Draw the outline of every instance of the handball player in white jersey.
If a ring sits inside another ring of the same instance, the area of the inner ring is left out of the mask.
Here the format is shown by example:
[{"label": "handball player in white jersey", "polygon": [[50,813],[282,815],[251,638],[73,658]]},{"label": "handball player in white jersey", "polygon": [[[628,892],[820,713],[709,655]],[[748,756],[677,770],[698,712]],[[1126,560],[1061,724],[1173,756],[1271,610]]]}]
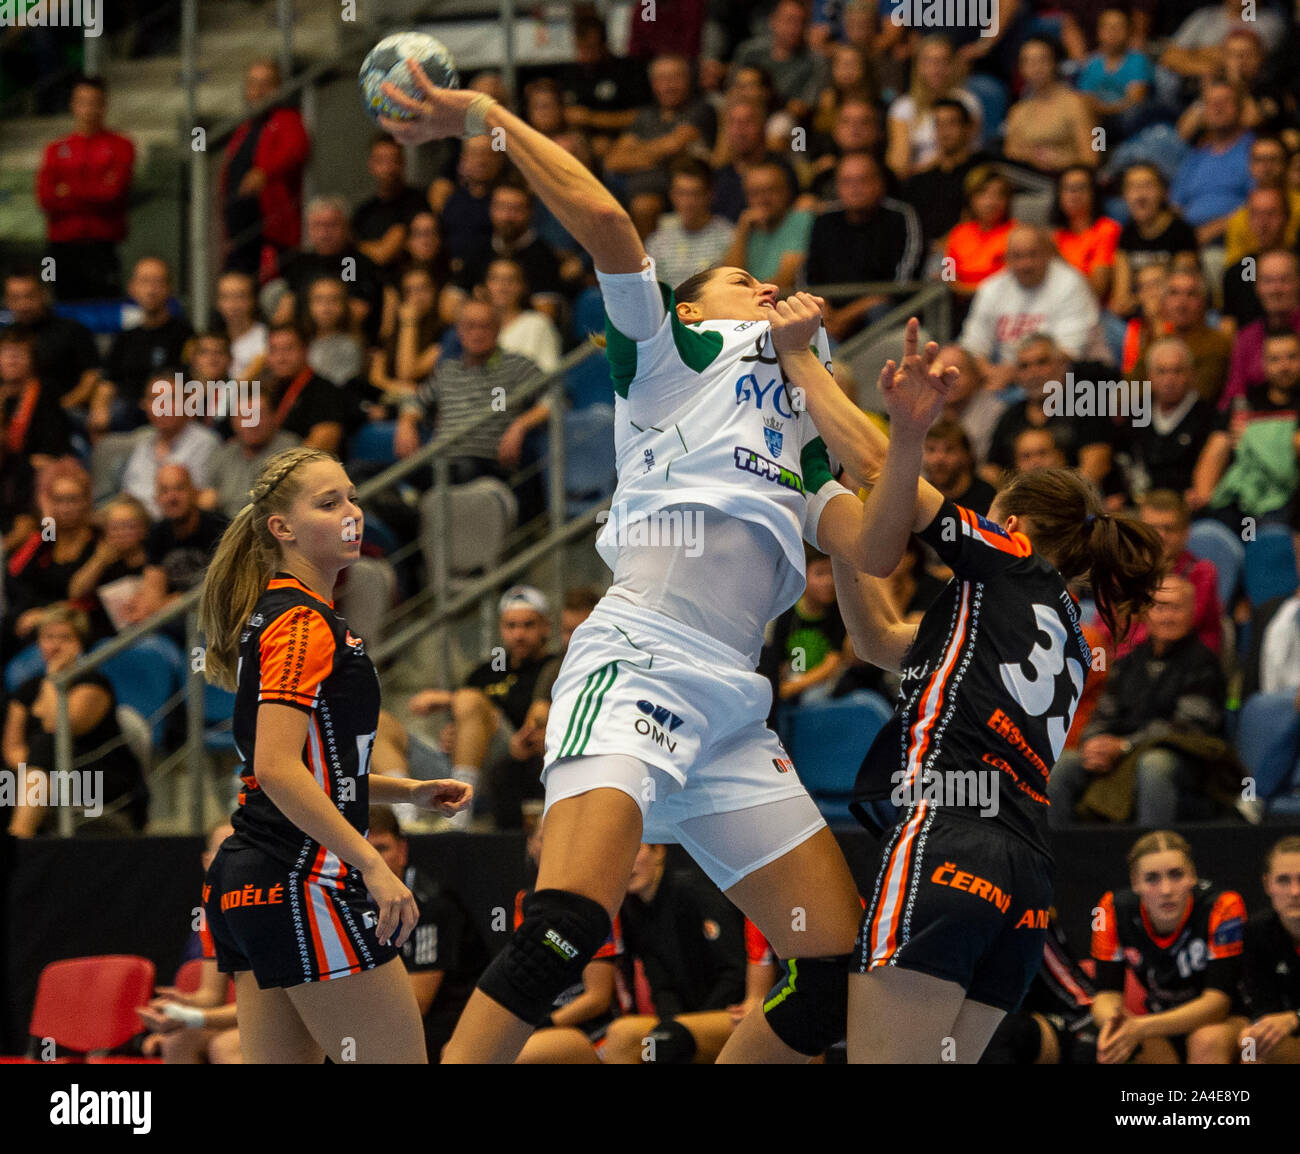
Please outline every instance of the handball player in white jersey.
[{"label": "handball player in white jersey", "polygon": [[[820,300],[804,293],[778,303],[775,289],[736,267],[710,270],[673,289],[658,282],[629,216],[597,179],[566,151],[482,94],[437,88],[411,63],[425,96],[418,104],[390,86],[384,90],[414,118],[381,122],[400,142],[412,144],[455,135],[490,134],[549,209],[593,257],[607,316],[607,350],[616,392],[617,490],[597,548],[614,572],[612,587],[573,637],[554,689],[545,753],[545,839],[537,883],[514,938],[487,969],[444,1053],[444,1062],[511,1061],[608,935],[642,842],[679,842],[789,963],[789,979],[731,1036],[720,1061],[806,1061],[845,1035],[848,963],[862,915],[858,892],[841,852],[775,735],[765,727],[771,686],[755,669],[766,623],[795,601],[804,586],[803,540],[865,572],[885,576],[895,567],[914,525],[923,439],[957,374],[935,368],[936,345],[917,355],[917,324],[910,322],[902,364],[888,363],[880,376],[891,419],[890,443],[842,393],[831,377]],[[672,1061],[690,1061],[693,1040],[661,1022],[656,1047]],[[876,482],[865,503],[832,479],[830,453],[855,476]]]}]

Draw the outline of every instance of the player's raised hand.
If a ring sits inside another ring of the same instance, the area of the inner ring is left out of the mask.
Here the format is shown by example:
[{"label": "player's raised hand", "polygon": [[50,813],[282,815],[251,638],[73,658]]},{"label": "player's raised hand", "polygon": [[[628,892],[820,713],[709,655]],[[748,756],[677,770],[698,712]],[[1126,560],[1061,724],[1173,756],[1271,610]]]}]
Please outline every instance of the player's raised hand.
[{"label": "player's raised hand", "polygon": [[889,359],[882,368],[878,384],[893,428],[900,432],[924,433],[941,414],[950,392],[959,379],[959,371],[954,365],[941,370],[936,363],[939,347],[933,340],[919,351],[919,321],[914,317],[907,322],[904,338],[904,354],[900,364]]},{"label": "player's raised hand", "polygon": [[773,347],[777,354],[799,352],[807,349],[822,321],[824,300],[809,293],[800,291],[774,305],[770,324]]},{"label": "player's raised hand", "polygon": [[478,93],[471,90],[437,88],[430,80],[416,59],[408,59],[407,65],[423,93],[422,100],[413,98],[390,83],[384,83],[380,88],[390,100],[413,114],[412,118],[399,120],[387,117],[378,117],[378,124],[401,144],[414,145],[449,137],[459,137],[465,130],[465,117],[470,104]]}]

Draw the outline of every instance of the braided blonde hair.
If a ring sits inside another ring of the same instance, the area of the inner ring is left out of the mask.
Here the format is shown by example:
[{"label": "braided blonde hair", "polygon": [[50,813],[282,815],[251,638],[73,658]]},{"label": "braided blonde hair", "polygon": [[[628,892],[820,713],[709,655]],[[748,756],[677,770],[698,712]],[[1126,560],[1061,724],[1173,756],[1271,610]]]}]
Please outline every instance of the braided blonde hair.
[{"label": "braided blonde hair", "polygon": [[302,465],[317,461],[338,461],[332,454],[316,448],[296,447],[277,453],[265,463],[250,493],[250,500],[224,532],[215,555],[206,573],[199,602],[199,626],[206,639],[205,675],[208,681],[227,689],[236,689],[239,635],[281,560],[280,547],[267,526],[269,516],[288,512],[302,485],[293,475]]}]

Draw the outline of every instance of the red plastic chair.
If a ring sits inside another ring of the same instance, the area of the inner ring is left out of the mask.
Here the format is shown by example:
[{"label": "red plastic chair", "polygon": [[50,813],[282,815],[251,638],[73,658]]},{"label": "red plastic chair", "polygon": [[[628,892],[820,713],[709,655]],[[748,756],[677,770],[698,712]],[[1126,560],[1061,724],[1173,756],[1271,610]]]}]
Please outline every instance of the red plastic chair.
[{"label": "red plastic chair", "polygon": [[83,1054],[118,1047],[143,1030],[142,1024],[134,1010],[147,1004],[154,988],[155,966],[148,958],[129,955],[107,955],[63,960],[46,965],[40,977],[28,1033],[39,1039],[52,1038],[60,1047]]}]

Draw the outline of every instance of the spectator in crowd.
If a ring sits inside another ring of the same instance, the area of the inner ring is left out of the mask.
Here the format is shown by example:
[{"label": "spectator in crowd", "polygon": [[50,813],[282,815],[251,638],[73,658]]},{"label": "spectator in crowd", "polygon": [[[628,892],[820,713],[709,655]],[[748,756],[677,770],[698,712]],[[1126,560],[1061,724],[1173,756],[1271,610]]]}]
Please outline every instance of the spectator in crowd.
[{"label": "spectator in crowd", "polygon": [[1161,309],[1168,275],[1166,265],[1150,264],[1140,268],[1135,277],[1135,293],[1139,307],[1133,315],[1119,324],[1113,313],[1105,314],[1104,318],[1110,331],[1112,352],[1114,348],[1114,338],[1119,340],[1119,361],[1122,372],[1131,376],[1147,348],[1162,337]]},{"label": "spectator in crowd", "polygon": [[167,365],[150,377],[145,399],[150,430],[137,441],[128,458],[122,481],[122,490],[142,502],[154,520],[162,515],[157,496],[157,479],[161,468],[168,465],[183,465],[198,487],[207,488],[212,477],[210,459],[221,441],[217,434],[175,404],[175,379],[185,374]]},{"label": "spectator in crowd", "polygon": [[1236,1041],[1244,1060],[1249,1046],[1253,1051],[1253,1060],[1272,1064],[1300,1064],[1300,968],[1293,959],[1300,954],[1300,838],[1293,835],[1282,838],[1268,850],[1262,881],[1272,909],[1255,914],[1244,926],[1241,993],[1250,1020],[1240,1031]]},{"label": "spectator in crowd", "polygon": [[35,366],[38,377],[49,387],[65,409],[85,408],[89,403],[99,378],[99,354],[91,331],[79,322],[56,315],[51,309],[48,287],[35,271],[23,270],[10,272],[5,276],[3,304],[12,317],[8,330],[27,335],[34,341]]},{"label": "spectator in crowd", "polygon": [[1209,819],[1224,813],[1223,799],[1240,792],[1240,768],[1222,736],[1226,687],[1221,661],[1198,638],[1195,628],[1195,589],[1185,577],[1171,576],[1164,581],[1147,617],[1148,639],[1112,665],[1105,689],[1076,750],[1065,753],[1054,767],[1048,785],[1051,823],[1066,826],[1075,816],[1158,827],[1180,820]]},{"label": "spectator in crowd", "polygon": [[563,91],[558,81],[554,77],[545,76],[529,82],[524,88],[524,118],[529,125],[552,139],[558,139],[567,129]]},{"label": "spectator in crowd", "polygon": [[529,288],[522,266],[515,260],[503,258],[490,262],[484,283],[487,298],[497,313],[501,325],[496,342],[503,351],[526,357],[544,372],[553,372],[559,366],[562,347],[560,332],[549,316],[527,306],[530,299]]},{"label": "spectator in crowd", "polygon": [[744,178],[751,168],[776,158],[775,154],[769,152],[765,135],[766,111],[760,101],[733,94],[727,98],[722,115],[722,125],[711,161],[714,172],[712,207],[714,212],[735,224],[746,207]]},{"label": "spectator in crowd", "polygon": [[[1199,880],[1189,844],[1177,833],[1160,828],[1138,839],[1128,854],[1130,889],[1104,894],[1096,908],[1091,947],[1096,971],[1092,1018],[1099,1030],[1096,1059],[1099,1064],[1118,1065],[1134,1060],[1140,1064],[1227,1064],[1233,1061],[1237,1034],[1244,1021],[1228,1017],[1237,998],[1246,910],[1240,894]],[[1124,987],[1130,973],[1144,992],[1144,1014],[1135,1015],[1126,1008]]]},{"label": "spectator in crowd", "polygon": [[1036,470],[1062,468],[1068,464],[1052,430],[1046,427],[1038,428],[1029,426],[1016,433],[1012,442],[1010,474],[1020,474]]},{"label": "spectator in crowd", "polygon": [[1100,487],[1111,469],[1113,436],[1106,417],[1074,415],[1064,406],[1069,372],[1078,380],[1098,381],[1092,365],[1075,365],[1057,341],[1041,330],[1022,339],[1016,352],[1014,381],[1026,399],[1006,409],[994,428],[985,466],[980,471],[985,480],[997,486],[1002,471],[1016,467],[1015,442],[1020,433],[1030,427],[1049,430],[1068,467],[1074,467]]},{"label": "spectator in crowd", "polygon": [[89,603],[98,598],[113,619],[114,611],[107,601],[108,593],[101,594],[102,587],[121,581],[119,600],[124,602],[138,592],[148,560],[146,542],[151,526],[151,518],[143,504],[130,495],[121,494],[108,503],[96,516],[100,535],[95,549],[89,560],[69,580],[67,591],[70,600]]},{"label": "spectator in crowd", "polygon": [[56,392],[38,376],[34,359],[35,346],[31,336],[11,329],[0,334],[0,432],[3,436],[7,471],[35,472],[71,450],[70,431]]},{"label": "spectator in crowd", "polygon": [[[428,689],[413,695],[407,706],[417,717],[449,708],[455,730],[451,774],[456,780],[477,783],[486,764],[510,759],[512,739],[530,722],[529,713],[536,696],[536,687],[552,655],[547,650],[551,628],[549,604],[542,592],[529,586],[513,586],[500,599],[498,625],[504,653],[495,653],[472,671],[459,689]],[[491,799],[476,789],[473,811],[484,815],[491,810]],[[533,756],[530,751],[517,748],[518,752]],[[464,824],[468,819],[452,819]]]},{"label": "spectator in crowd", "polygon": [[[232,997],[233,985],[231,976],[218,970],[214,942],[204,923],[195,935],[199,940],[201,967],[198,987],[189,994],[174,987],[160,986],[146,1007],[136,1011],[151,1033],[140,1046],[145,1056],[161,1056],[164,1064],[242,1064],[236,1006]],[[209,833],[201,861],[205,876],[221,845],[234,831],[227,820]],[[175,1007],[184,1007],[183,1014],[177,1014]]]},{"label": "spectator in crowd", "polygon": [[[237,409],[239,402],[238,381],[232,381],[230,343],[224,333],[216,331],[205,331],[195,335],[187,347],[187,359],[183,370],[187,380],[202,383],[206,391],[210,384],[214,389],[213,404],[210,411],[205,398],[200,415],[209,427],[215,427]],[[260,383],[247,382],[250,389],[260,388]]]},{"label": "spectator in crowd", "polygon": [[[957,226],[967,205],[964,191],[967,175],[984,160],[984,155],[974,151],[975,122],[961,100],[943,97],[934,102],[932,112],[934,121],[935,155],[930,164],[914,172],[904,184],[900,196],[916,210],[927,251],[941,252],[952,229]],[[1004,197],[1003,216],[1010,199]]]},{"label": "spectator in crowd", "polygon": [[1223,70],[1225,65],[1225,41],[1232,32],[1243,29],[1259,36],[1270,53],[1280,46],[1285,30],[1282,16],[1263,5],[1257,12],[1253,6],[1248,19],[1239,0],[1224,0],[1219,6],[1203,5],[1191,12],[1177,28],[1160,58],[1160,65],[1181,77],[1195,79],[1214,76]]},{"label": "spectator in crowd", "polygon": [[[432,372],[441,352],[439,341],[446,328],[439,314],[437,289],[426,267],[413,265],[400,275],[400,300],[394,309],[395,321],[381,348],[371,353],[370,384],[379,394],[413,396],[418,384]],[[432,215],[425,213],[423,217],[432,223]],[[419,217],[412,227],[419,228]]]},{"label": "spectator in crowd", "polygon": [[888,149],[887,164],[901,182],[933,164],[940,156],[936,117],[936,105],[939,100],[957,101],[966,111],[972,139],[978,139],[983,111],[977,99],[958,84],[957,62],[951,42],[940,33],[924,37],[916,46],[910,91],[896,98],[889,108],[887,120]]},{"label": "spectator in crowd", "polygon": [[[883,130],[880,110],[876,104],[863,96],[850,96],[844,101],[829,139],[811,137],[807,154],[814,158],[808,163],[796,163],[807,192],[796,204],[797,208],[827,208],[837,195],[835,184],[838,163],[844,156],[855,153],[870,153],[883,165]],[[887,185],[896,183],[892,173],[885,169]]]},{"label": "spectator in crowd", "polygon": [[1007,244],[1016,222],[1009,218],[1010,184],[990,165],[982,165],[969,170],[963,185],[964,220],[953,228],[947,236],[942,277],[959,299],[973,297],[978,287],[1004,267]]},{"label": "spectator in crowd", "polygon": [[1176,336],[1161,337],[1151,344],[1145,357],[1151,384],[1151,409],[1149,421],[1142,424],[1130,420],[1121,430],[1119,438],[1120,452],[1125,456],[1130,493],[1139,500],[1153,490],[1171,490],[1181,497],[1192,487],[1196,463],[1217,423],[1215,407],[1201,397],[1194,387],[1195,359],[1187,343]]},{"label": "spectator in crowd", "polygon": [[630,979],[633,961],[640,960],[649,986],[654,1015],[634,1014],[617,1018],[610,1024],[602,1056],[607,1063],[638,1064],[652,1060],[661,1064],[712,1063],[735,1027],[726,1009],[745,998],[745,953],[743,917],[697,869],[667,869],[665,846],[645,844],[638,852],[621,911],[625,950],[624,969]]},{"label": "spectator in crowd", "polygon": [[[37,478],[37,502],[42,524],[55,530],[52,535],[35,528],[9,557],[5,575],[8,614],[4,622],[5,641],[4,652],[10,656],[20,647],[33,641],[44,610],[58,603],[71,602],[69,583],[93,556],[99,537],[93,521],[90,475],[72,458],[62,458],[42,468]],[[74,607],[88,612],[96,607],[94,601],[73,602]]]},{"label": "spectator in crowd", "polygon": [[232,436],[213,451],[209,461],[212,485],[199,494],[198,502],[201,508],[232,520],[250,501],[250,494],[260,470],[269,458],[286,449],[295,447],[301,443],[298,436],[279,427],[271,404],[257,403],[251,416],[236,414],[231,417]]},{"label": "spectator in crowd", "polygon": [[595,157],[602,159],[618,136],[631,128],[639,107],[649,102],[650,94],[643,67],[638,60],[613,57],[608,49],[604,22],[592,13],[574,8],[574,61],[560,70],[560,79],[564,92],[566,120],[569,126],[589,133]]},{"label": "spectator in crowd", "polygon": [[1210,80],[1204,87],[1204,125],[1201,142],[1179,165],[1170,190],[1171,199],[1195,234],[1199,245],[1221,244],[1230,218],[1244,202],[1251,186],[1248,161],[1253,135],[1242,125],[1242,99],[1240,93],[1231,83]]},{"label": "spectator in crowd", "polygon": [[1249,201],[1230,217],[1225,233],[1225,266],[1232,266],[1248,255],[1257,254],[1270,248],[1292,248],[1300,236],[1300,190],[1288,187],[1287,174],[1293,154],[1280,136],[1257,134],[1251,144],[1249,158],[1249,173],[1254,191],[1269,188],[1281,189],[1286,200],[1286,230],[1281,244],[1266,246],[1250,227]]},{"label": "spectator in crowd", "polygon": [[870,57],[857,46],[849,44],[836,44],[829,50],[830,82],[819,94],[816,108],[811,117],[811,130],[823,137],[831,133],[844,101],[850,97],[865,98],[874,102],[879,99],[879,89]]},{"label": "spectator in crowd", "polygon": [[1121,139],[1131,135],[1141,123],[1154,79],[1153,69],[1147,54],[1131,47],[1131,28],[1128,8],[1108,5],[1099,12],[1096,22],[1097,51],[1091,55],[1078,75],[1076,85],[1088,102],[1093,120]]},{"label": "spectator in crowd", "polygon": [[409,843],[390,806],[371,806],[367,839],[415,898],[420,918],[400,949],[423,1022],[429,1061],[437,1062],[488,959],[486,948],[460,898],[410,863]]},{"label": "spectator in crowd", "polygon": [[141,589],[126,607],[126,619],[133,624],[146,619],[201,583],[228,523],[220,514],[201,508],[198,489],[185,465],[169,464],[157,470],[156,501],[161,515],[151,529],[146,544],[149,564],[145,567]]},{"label": "spectator in crowd", "polygon": [[167,262],[148,256],[136,262],[127,287],[128,294],[139,310],[139,322],[117,334],[103,365],[103,373],[91,401],[87,427],[92,434],[133,429],[143,422],[142,401],[151,375],[165,365],[182,364],[186,347],[195,332],[185,315],[172,316],[169,306],[172,286]]},{"label": "spectator in crowd", "polygon": [[370,339],[376,335],[381,318],[382,284],[377,268],[355,245],[350,236],[348,207],[342,196],[315,197],[308,206],[306,219],[307,247],[286,255],[281,264],[286,289],[275,307],[273,320],[277,324],[296,323],[305,330],[308,319],[309,287],[321,277],[343,279],[347,285],[351,318]]},{"label": "spectator in crowd", "polygon": [[969,439],[975,463],[981,464],[986,460],[994,429],[1007,403],[998,393],[986,388],[983,375],[977,361],[958,344],[941,347],[936,361],[942,368],[953,364],[959,369],[960,378],[951,388],[945,401],[943,419],[957,422]]},{"label": "spectator in crowd", "polygon": [[1040,173],[1055,176],[1073,164],[1093,169],[1099,163],[1099,154],[1094,147],[1094,119],[1088,102],[1058,77],[1060,50],[1054,42],[1032,36],[1024,41],[1019,52],[1020,75],[1023,81],[1023,94],[1007,113],[1003,151],[1008,159]]},{"label": "spectator in crowd", "polygon": [[809,545],[805,545],[806,587],[799,599],[775,620],[771,642],[764,647],[767,651],[760,660],[759,671],[766,673],[773,680],[774,701],[790,706],[830,697],[850,655],[846,641],[847,633],[837,605],[830,559]]},{"label": "spectator in crowd", "polygon": [[1265,381],[1249,390],[1228,412],[1221,413],[1196,465],[1188,503],[1194,511],[1203,511],[1240,533],[1245,516],[1260,522],[1286,520],[1297,489],[1297,455],[1300,451],[1300,434],[1296,430],[1296,413],[1300,384],[1300,335],[1290,328],[1268,334],[1264,346]]},{"label": "spectator in crowd", "polygon": [[307,286],[307,317],[303,332],[308,341],[307,356],[308,364],[317,375],[339,388],[348,388],[362,373],[365,363],[365,350],[355,332],[355,326],[349,306],[346,284],[335,276],[321,276]]},{"label": "spectator in crowd", "polygon": [[[51,676],[68,671],[82,657],[90,638],[90,624],[85,614],[62,606],[42,609],[36,631],[45,672],[19,685],[9,702],[3,734],[4,762],[11,773],[24,773],[23,804],[14,806],[7,830],[12,837],[29,838],[37,834],[50,814],[51,804],[39,804],[41,793],[53,804],[65,795],[54,780],[58,693]],[[111,683],[100,672],[86,672],[67,683],[67,709],[72,738],[71,763],[78,771],[93,768],[96,788],[81,792],[88,833],[119,835],[142,831],[146,825],[149,794],[139,762],[126,744],[116,717],[117,700]],[[32,778],[45,778],[45,789],[37,791]]]},{"label": "spectator in crowd", "polygon": [[[873,155],[862,153],[843,156],[836,174],[840,208],[820,214],[812,225],[804,278],[812,285],[886,281],[902,284],[917,279],[923,254],[921,232],[915,212],[906,203],[885,196],[884,170]],[[886,294],[873,292],[851,297],[836,296],[829,299],[825,322],[829,336],[838,342],[847,339],[889,308],[893,300]]]},{"label": "spectator in crowd", "polygon": [[[1232,32],[1224,45],[1224,67],[1210,77],[1201,78],[1202,87],[1212,79],[1227,81],[1242,94],[1242,127],[1253,130],[1263,127],[1265,131],[1275,131],[1284,126],[1294,127],[1294,98],[1264,76],[1264,54],[1260,37],[1244,27]],[[1204,101],[1202,97],[1191,102],[1178,117],[1176,131],[1184,140],[1194,140],[1204,128]]]},{"label": "spectator in crowd", "polygon": [[[1187,580],[1192,587],[1194,598],[1192,630],[1210,652],[1219,655],[1222,651],[1222,612],[1218,592],[1218,575],[1213,562],[1195,558],[1188,550],[1190,513],[1181,493],[1168,489],[1157,489],[1145,494],[1139,504],[1139,518],[1159,532],[1164,548],[1164,558],[1168,573]],[[1116,658],[1125,657],[1149,638],[1150,630],[1146,621],[1135,623],[1126,637],[1118,645],[1106,634],[1104,625],[1099,622],[1106,650]]]},{"label": "spectator in crowd", "polygon": [[1097,355],[1102,349],[1099,308],[1090,287],[1081,274],[1058,257],[1049,237],[1041,228],[1019,224],[1012,229],[1007,241],[1006,268],[984,280],[976,291],[958,342],[979,360],[992,388],[1004,387],[1016,370],[1014,351],[1026,337],[1037,332],[1052,337],[1065,355],[1075,360]]},{"label": "spectator in crowd", "polygon": [[310,152],[310,141],[300,114],[294,109],[270,105],[283,83],[278,65],[271,59],[254,60],[246,72],[243,97],[250,116],[240,124],[226,146],[220,176],[220,198],[223,208],[223,269],[247,272],[264,282],[274,275],[279,257],[300,244],[301,199],[303,175]]},{"label": "spectator in crowd", "polygon": [[1196,234],[1168,202],[1168,183],[1162,172],[1153,164],[1139,163],[1127,167],[1122,178],[1122,192],[1129,219],[1121,230],[1116,253],[1114,282],[1110,302],[1111,310],[1120,317],[1130,317],[1140,308],[1135,285],[1137,274],[1144,267],[1155,263],[1171,269],[1175,264],[1196,266],[1198,246]]},{"label": "spectator in crowd", "polygon": [[399,259],[406,241],[407,230],[413,218],[428,208],[425,194],[406,183],[404,149],[391,137],[382,133],[372,141],[368,158],[368,171],[375,187],[375,193],[356,208],[352,216],[351,227],[358,249],[380,269],[386,269]]},{"label": "spectator in crowd", "polygon": [[[1189,346],[1194,358],[1194,383],[1199,396],[1212,403],[1217,402],[1227,379],[1233,348],[1232,340],[1221,331],[1207,323],[1208,291],[1204,278],[1197,268],[1175,268],[1166,277],[1160,306],[1158,330],[1164,335],[1176,336]],[[1138,359],[1133,375],[1139,380],[1150,379],[1144,354]]]},{"label": "spectator in crowd", "polygon": [[1094,169],[1083,165],[1071,165],[1058,175],[1052,218],[1055,227],[1052,238],[1061,257],[1085,276],[1098,300],[1104,303],[1109,298],[1113,277],[1116,251],[1121,230],[1119,223],[1102,213]]},{"label": "spectator in crowd", "polygon": [[744,268],[760,281],[776,283],[781,297],[792,293],[805,265],[814,217],[812,213],[794,209],[795,185],[793,173],[782,163],[773,161],[753,166],[744,177],[747,207],[740,217],[731,246],[722,263],[726,265]]},{"label": "spectator in crowd", "polygon": [[257,380],[264,367],[268,334],[268,328],[261,320],[257,311],[256,283],[250,274],[231,270],[218,277],[216,288],[216,309],[230,344],[231,361],[230,372],[236,380]]},{"label": "spectator in crowd", "polygon": [[413,400],[403,404],[395,436],[395,451],[399,457],[409,456],[420,447],[420,423],[436,414],[436,435],[454,434],[490,410],[495,417],[457,442],[457,454],[450,462],[452,484],[463,484],[479,476],[505,477],[520,463],[525,436],[547,420],[549,410],[545,403],[536,404],[521,414],[492,404],[494,396],[506,398],[515,387],[537,371],[533,362],[498,347],[500,320],[491,304],[470,298],[462,307],[456,329],[462,348],[460,356],[439,358],[431,377],[418,388]]},{"label": "spectator in crowd", "polygon": [[970,439],[960,423],[945,416],[933,425],[926,435],[923,450],[923,476],[941,492],[945,499],[985,516],[996,494],[994,487],[975,474],[975,460]]},{"label": "spectator in crowd", "polygon": [[128,225],[127,213],[132,184],[135,149],[129,137],[105,130],[106,91],[103,79],[78,76],[71,97],[72,133],[47,145],[36,179],[36,196],[47,223],[47,255],[55,261],[55,286],[61,300],[74,301],[95,298],[115,298],[121,295],[121,275],[117,247],[127,237]]},{"label": "spectator in crowd", "polygon": [[668,169],[672,161],[697,146],[712,148],[716,131],[716,116],[709,102],[692,97],[690,61],[680,56],[668,55],[655,58],[648,69],[655,103],[639,109],[631,127],[617,139],[603,159],[606,176],[617,176],[640,236],[649,236],[665,206],[669,188]]},{"label": "spectator in crowd", "polygon": [[[1252,608],[1249,631],[1250,645],[1241,662],[1242,677],[1240,697],[1243,703],[1256,693],[1287,695],[1296,699],[1296,711],[1300,714],[1300,583],[1294,593],[1270,599]],[[1300,577],[1300,505],[1293,504],[1289,523],[1294,547],[1297,551],[1297,576]],[[1283,752],[1288,770],[1294,766],[1300,751],[1293,740]]]},{"label": "spectator in crowd", "polygon": [[538,235],[532,226],[534,201],[533,193],[525,185],[501,183],[492,192],[490,213],[492,232],[488,241],[468,253],[455,284],[464,294],[485,283],[489,264],[495,259],[508,258],[520,264],[531,290],[530,306],[555,320],[560,316],[562,300],[558,258],[553,250]]},{"label": "spectator in crowd", "polygon": [[1224,411],[1265,380],[1264,350],[1266,334],[1282,329],[1300,332],[1300,258],[1292,251],[1275,249],[1261,253],[1256,262],[1257,281],[1255,287],[1262,315],[1239,329],[1231,345],[1231,357],[1226,384],[1218,398],[1219,408]]},{"label": "spectator in crowd", "polygon": [[502,178],[506,163],[505,152],[493,149],[489,136],[475,136],[462,141],[456,181],[436,180],[431,184],[429,195],[430,207],[438,217],[438,229],[451,275],[460,276],[466,257],[490,242],[493,229],[490,210],[493,189]]},{"label": "spectator in crowd", "polygon": [[270,379],[262,386],[260,403],[273,411],[277,426],[299,437],[304,445],[336,454],[340,446],[348,413],[342,392],[315,374],[307,361],[307,344],[301,332],[292,325],[273,325],[268,336],[267,368]]},{"label": "spectator in crowd", "polygon": [[1252,238],[1257,238],[1258,245],[1234,263],[1225,265],[1222,284],[1223,318],[1221,325],[1230,335],[1264,315],[1257,291],[1259,258],[1262,253],[1283,249],[1287,245],[1286,234],[1290,231],[1288,217],[1288,199],[1284,190],[1278,187],[1264,186],[1251,191],[1244,206]]},{"label": "spectator in crowd", "polygon": [[778,98],[787,114],[797,123],[802,122],[816,106],[819,94],[829,83],[829,69],[825,57],[811,48],[807,41],[809,12],[802,0],[776,0],[769,17],[767,34],[754,37],[737,48],[732,60],[732,68],[759,67],[769,72]]},{"label": "spectator in crowd", "polygon": [[655,263],[657,279],[671,286],[677,285],[697,273],[721,264],[732,242],[734,227],[728,220],[712,212],[713,174],[707,163],[692,155],[675,160],[672,167],[669,196],[673,212],[660,217],[657,229],[646,239],[645,250]]},{"label": "spectator in crowd", "polygon": [[384,289],[383,317],[379,332],[381,342],[390,340],[396,332],[405,275],[412,270],[419,270],[427,275],[433,293],[434,307],[433,317],[444,326],[454,322],[455,307],[460,298],[451,283],[450,265],[436,215],[425,210],[414,217],[409,224],[405,248],[399,260],[387,271]]}]

